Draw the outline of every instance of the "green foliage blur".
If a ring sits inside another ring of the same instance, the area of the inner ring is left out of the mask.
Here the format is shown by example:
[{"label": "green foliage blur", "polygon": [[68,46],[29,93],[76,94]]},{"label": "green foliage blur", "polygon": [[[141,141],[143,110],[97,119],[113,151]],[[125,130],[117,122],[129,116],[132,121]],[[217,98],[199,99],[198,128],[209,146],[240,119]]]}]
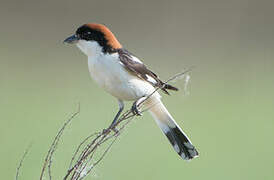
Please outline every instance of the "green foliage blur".
[{"label": "green foliage blur", "polygon": [[88,22],[104,23],[114,32],[124,47],[135,54],[164,80],[174,74],[192,66],[197,67],[190,73],[191,77],[187,92],[184,91],[184,80],[173,83],[182,90],[169,96],[163,95],[163,101],[180,126],[184,129],[200,153],[200,157],[190,162],[183,161],[175,152],[148,113],[131,123],[99,166],[98,165],[88,179],[116,180],[139,179],[157,180],[178,179],[228,180],[235,179],[244,180],[273,179],[274,173],[273,139],[274,135],[274,80],[274,45],[273,2],[265,0],[259,1],[246,0],[220,1],[215,0],[205,1],[193,1],[187,0],[179,1],[121,1],[90,0],[76,1],[68,0],[52,1],[41,1],[28,0],[24,1],[2,1],[0,9],[1,34],[0,57],[0,161],[1,179],[14,179],[17,165],[29,143],[33,144],[21,168],[20,180],[38,179],[46,153],[55,135],[64,122],[77,108],[77,103],[81,102],[81,113],[66,129],[53,161],[53,179],[62,179],[73,152],[80,141],[92,132],[100,130],[109,125],[118,109],[116,100],[99,88],[89,76],[86,57],[75,47],[63,44],[63,40],[74,32],[78,26]]}]

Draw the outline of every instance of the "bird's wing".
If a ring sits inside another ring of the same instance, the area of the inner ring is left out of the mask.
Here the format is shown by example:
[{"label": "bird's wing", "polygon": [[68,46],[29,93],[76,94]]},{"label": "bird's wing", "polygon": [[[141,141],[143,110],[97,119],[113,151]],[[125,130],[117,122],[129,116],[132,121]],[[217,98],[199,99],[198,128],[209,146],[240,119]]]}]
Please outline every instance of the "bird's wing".
[{"label": "bird's wing", "polygon": [[170,85],[164,83],[159,79],[157,75],[150,70],[136,57],[126,50],[124,49],[119,49],[118,52],[120,61],[128,71],[140,78],[148,82],[154,86],[154,87],[158,87],[162,89],[164,92],[168,94],[167,90],[165,89],[175,90],[177,91],[178,89],[177,88]]}]

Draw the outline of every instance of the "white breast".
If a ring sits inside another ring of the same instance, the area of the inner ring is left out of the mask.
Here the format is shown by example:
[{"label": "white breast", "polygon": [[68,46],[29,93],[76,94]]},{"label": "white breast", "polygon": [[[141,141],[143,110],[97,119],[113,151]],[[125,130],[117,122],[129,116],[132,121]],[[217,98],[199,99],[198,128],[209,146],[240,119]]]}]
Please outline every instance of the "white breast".
[{"label": "white breast", "polygon": [[[136,100],[144,96],[151,94],[155,89],[151,84],[133,75],[127,71],[122,63],[120,62],[118,53],[108,54],[103,53],[101,46],[97,42],[93,41],[88,41],[80,40],[77,44],[78,48],[88,56],[88,65],[90,74],[93,79],[104,89],[112,95],[121,100]],[[155,95],[160,96],[157,92]]]},{"label": "white breast", "polygon": [[119,60],[118,52],[113,54],[109,55],[102,54],[96,58],[90,57],[88,59],[89,70],[92,77],[98,84],[108,92],[119,99],[124,100],[136,100],[144,96],[148,95],[154,91],[154,87],[149,83],[131,74],[125,69],[123,65]]}]

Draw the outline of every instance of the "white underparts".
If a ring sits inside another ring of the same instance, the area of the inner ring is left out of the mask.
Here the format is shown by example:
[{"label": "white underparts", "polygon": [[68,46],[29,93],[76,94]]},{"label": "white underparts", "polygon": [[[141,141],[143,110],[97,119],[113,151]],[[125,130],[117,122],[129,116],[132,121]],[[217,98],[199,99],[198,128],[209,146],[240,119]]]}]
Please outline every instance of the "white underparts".
[{"label": "white underparts", "polygon": [[[114,53],[110,54],[102,52],[102,47],[98,43],[94,41],[89,41],[81,40],[77,43],[77,47],[88,56],[88,63],[89,71],[91,76],[99,85],[101,87],[109,93],[115,97],[121,100],[134,101],[144,96],[147,96],[152,93],[155,89],[150,83],[128,72],[125,68],[121,63],[118,53]],[[157,91],[154,95],[160,96]],[[151,81],[155,81],[151,76],[150,78]],[[137,57],[135,60],[138,61]]]}]

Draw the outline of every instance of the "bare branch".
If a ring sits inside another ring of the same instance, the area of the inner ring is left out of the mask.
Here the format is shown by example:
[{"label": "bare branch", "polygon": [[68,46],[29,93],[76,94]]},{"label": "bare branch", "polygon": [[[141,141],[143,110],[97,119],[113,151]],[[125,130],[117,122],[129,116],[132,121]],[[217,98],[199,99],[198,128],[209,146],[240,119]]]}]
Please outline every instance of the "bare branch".
[{"label": "bare branch", "polygon": [[83,140],[78,146],[71,160],[69,167],[70,170],[72,165],[72,164],[81,147],[84,143],[86,143],[87,140],[96,135],[98,135],[98,133],[94,133],[90,135]]},{"label": "bare branch", "polygon": [[16,173],[15,180],[18,180],[19,178],[19,176],[20,170],[23,164],[23,162],[31,147],[31,144],[30,144],[25,151],[22,157],[21,158],[16,170]]},{"label": "bare branch", "polygon": [[60,130],[59,130],[52,143],[44,161],[44,162],[41,173],[40,178],[40,180],[42,180],[47,166],[48,166],[48,173],[50,180],[52,179],[51,171],[52,159],[53,155],[57,148],[57,146],[62,135],[64,130],[69,123],[80,113],[80,104],[78,104],[78,110],[74,113],[71,116],[63,125]]}]

